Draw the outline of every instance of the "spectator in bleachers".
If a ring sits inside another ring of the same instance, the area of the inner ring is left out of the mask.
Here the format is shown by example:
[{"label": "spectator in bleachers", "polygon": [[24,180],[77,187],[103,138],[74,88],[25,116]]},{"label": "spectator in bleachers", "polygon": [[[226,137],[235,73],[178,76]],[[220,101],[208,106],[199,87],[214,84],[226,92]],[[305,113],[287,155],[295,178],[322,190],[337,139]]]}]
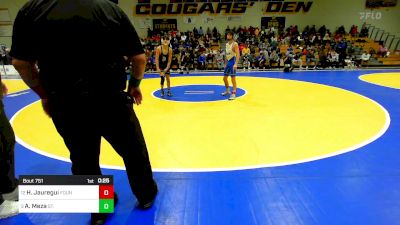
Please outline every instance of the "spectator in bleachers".
[{"label": "spectator in bleachers", "polygon": [[292,72],[294,70],[294,66],[292,60],[293,60],[293,56],[295,56],[291,53],[290,53],[286,55],[283,60],[284,68],[284,72]]},{"label": "spectator in bleachers", "polygon": [[147,29],[147,37],[152,37],[153,36],[153,32],[150,28],[149,26]]},{"label": "spectator in bleachers", "polygon": [[328,55],[328,60],[330,64],[330,68],[338,68],[339,66],[339,55],[333,48]]},{"label": "spectator in bleachers", "polygon": [[198,58],[198,69],[201,70],[205,70],[206,68],[206,57],[204,52],[200,53],[200,54]]},{"label": "spectator in bleachers", "polygon": [[378,54],[382,57],[388,57],[389,54],[387,53],[389,53],[387,48],[382,44],[380,45],[379,46]]},{"label": "spectator in bleachers", "polygon": [[345,62],[344,64],[344,60],[346,57],[347,42],[343,39],[337,44],[335,51],[336,49],[336,51],[339,55],[339,65],[344,68]]},{"label": "spectator in bleachers", "polygon": [[249,58],[249,54],[245,54],[245,55],[242,56],[244,57],[241,57],[243,69],[245,72],[246,68],[248,70],[250,70],[251,63],[250,62]]},{"label": "spectator in bleachers", "polygon": [[150,50],[150,49],[146,47],[145,50],[145,54],[147,62],[146,63],[146,71],[150,71],[154,68],[152,68],[153,64],[152,61],[152,57],[153,51]]},{"label": "spectator in bleachers", "polygon": [[254,33],[255,45],[258,45],[261,41],[261,33],[259,28],[257,26],[254,30]]},{"label": "spectator in bleachers", "polygon": [[309,35],[309,31],[310,29],[308,25],[306,25],[303,30],[302,35],[304,37]]},{"label": "spectator in bleachers", "polygon": [[215,26],[212,31],[212,36],[214,37],[218,36],[218,30]]},{"label": "spectator in bleachers", "polygon": [[198,38],[198,31],[196,27],[194,27],[193,30],[193,34],[195,38]]},{"label": "spectator in bleachers", "polygon": [[182,33],[181,36],[181,42],[186,42],[187,38],[186,33]]},{"label": "spectator in bleachers", "polygon": [[250,69],[255,69],[256,63],[257,65],[257,61],[256,54],[254,53],[250,53],[250,56],[249,54],[248,59],[250,63]]},{"label": "spectator in bleachers", "polygon": [[314,24],[310,29],[309,32],[310,35],[312,35],[316,34],[316,29]]},{"label": "spectator in bleachers", "polygon": [[321,36],[325,36],[327,30],[325,25],[324,25],[320,27],[318,31],[318,32]]},{"label": "spectator in bleachers", "polygon": [[292,36],[288,35],[283,38],[282,39],[282,43],[283,45],[287,45],[291,43],[291,37]]},{"label": "spectator in bleachers", "polygon": [[362,28],[362,29],[360,33],[359,37],[368,37],[368,34],[369,32],[367,27],[366,27]]},{"label": "spectator in bleachers", "polygon": [[330,41],[331,39],[330,35],[327,33],[326,32],[323,38],[323,41],[322,42],[324,45]]},{"label": "spectator in bleachers", "polygon": [[351,69],[355,69],[356,67],[355,61],[354,60],[354,56],[347,56],[345,60],[346,66],[346,68]]},{"label": "spectator in bleachers", "polygon": [[141,38],[140,41],[142,46],[145,46],[146,44],[146,40],[143,38]]},{"label": "spectator in bleachers", "polygon": [[294,50],[294,49],[292,45],[289,45],[287,49],[286,55],[291,54],[293,54]]},{"label": "spectator in bleachers", "polygon": [[181,50],[180,61],[180,70],[181,70],[180,72],[182,75],[185,70],[187,74],[189,74],[190,62],[190,53],[184,50],[182,52]]},{"label": "spectator in bleachers", "polygon": [[285,35],[288,35],[292,37],[297,37],[297,35],[301,34],[299,33],[297,25],[296,26],[292,26],[288,27],[291,29],[287,30],[286,31]]},{"label": "spectator in bleachers", "polygon": [[178,53],[174,52],[172,58],[171,64],[171,68],[172,70],[179,69],[180,67],[180,56],[178,51]]},{"label": "spectator in bleachers", "polygon": [[311,38],[307,44],[309,45],[313,45],[317,43],[317,35],[316,34],[312,34],[311,37]]},{"label": "spectator in bleachers", "polygon": [[266,62],[263,52],[260,52],[258,56],[257,57],[257,61],[256,68],[259,69],[265,69],[266,63]]},{"label": "spectator in bleachers", "polygon": [[189,68],[189,72],[191,69],[195,69],[195,60],[197,63],[197,59],[195,57],[195,53],[194,55],[193,50],[189,49],[188,53],[189,53],[188,61],[187,66]]},{"label": "spectator in bleachers", "polygon": [[319,60],[318,67],[324,69],[328,67],[329,66],[327,56],[328,53],[326,49],[322,49],[318,52],[319,58],[318,56]]},{"label": "spectator in bleachers", "polygon": [[357,37],[358,35],[358,27],[354,25],[353,24],[350,30],[350,35],[353,37]]},{"label": "spectator in bleachers", "polygon": [[306,71],[309,67],[309,65],[311,65],[312,62],[314,65],[313,69],[316,69],[317,63],[317,61],[315,53],[313,49],[311,49],[307,51],[306,58]]},{"label": "spectator in bleachers", "polygon": [[210,38],[212,35],[212,33],[210,27],[207,27],[206,36],[207,34]]},{"label": "spectator in bleachers", "polygon": [[242,55],[245,56],[247,55],[247,57],[250,53],[250,49],[249,49],[247,44],[244,44],[241,52]]},{"label": "spectator in bleachers", "polygon": [[[343,61],[356,55],[361,55],[358,49],[344,39],[345,36],[341,34],[344,27],[340,26],[337,33],[333,36],[325,26],[321,26],[318,31],[314,31],[316,26],[309,27],[305,27],[303,33],[299,34],[297,26],[293,25],[285,29],[277,30],[273,28],[266,28],[262,30],[254,26],[233,28],[238,32],[238,43],[241,54],[249,54],[248,60],[251,66],[256,66],[260,51],[265,59],[264,66],[268,68],[270,66],[269,59],[272,55],[272,59],[271,63],[276,67],[276,63],[283,62],[283,59],[289,54],[293,54],[292,61],[293,65],[298,65],[302,68],[302,59],[302,54],[307,55],[307,50],[302,46],[306,43],[308,44],[307,49],[312,49],[318,60],[317,67],[325,68],[330,63],[328,53],[332,47],[339,55],[339,66],[343,67],[348,64]],[[211,48],[220,47],[220,35],[215,26],[212,30],[208,27],[206,32],[203,35],[199,34],[200,27],[196,32],[196,28],[193,29],[194,32],[190,31],[185,32],[181,31],[169,31],[171,37],[171,45],[175,52],[178,48],[181,52],[183,47],[190,54],[192,54],[197,62],[202,52],[206,53],[206,68],[215,68],[216,58],[213,59],[214,63],[210,65],[208,53],[211,52]],[[152,32],[153,36],[144,41],[144,46],[151,46],[158,45],[157,41],[162,32]],[[275,55],[278,55],[278,61],[274,61]],[[349,31],[354,32],[355,26]],[[295,52],[293,46],[297,47]],[[294,53],[300,51],[299,55]],[[182,64],[182,59],[178,61]],[[280,53],[281,48],[284,51]],[[271,54],[274,50],[275,54]],[[384,55],[380,51],[380,55]],[[325,62],[325,54],[327,59]],[[288,44],[288,47],[283,47]],[[198,69],[201,67],[194,67]]]},{"label": "spectator in bleachers", "polygon": [[356,48],[351,44],[349,44],[346,50],[347,52],[346,51],[347,54],[345,55],[354,55],[356,51]]},{"label": "spectator in bleachers", "polygon": [[157,45],[160,43],[161,39],[161,34],[154,34],[152,40],[153,38],[153,42],[156,42],[156,46]]},{"label": "spectator in bleachers", "polygon": [[171,38],[171,43],[170,45],[172,48],[174,50],[178,49],[180,45],[180,43],[176,36],[176,35]]},{"label": "spectator in bleachers", "polygon": [[170,33],[168,34],[172,37],[176,37],[178,31],[176,30],[171,30],[173,31],[169,31]]},{"label": "spectator in bleachers", "polygon": [[342,35],[338,33],[337,32],[334,36],[334,42],[338,42],[342,40]]},{"label": "spectator in bleachers", "polygon": [[10,53],[10,49],[5,46],[6,45],[1,45],[0,48],[0,66],[1,64],[4,65],[10,65],[11,63],[11,57],[9,53]]},{"label": "spectator in bleachers", "polygon": [[369,52],[370,56],[372,57],[376,57],[377,52],[376,51],[374,48],[370,47]]},{"label": "spectator in bleachers", "polygon": [[367,66],[369,65],[370,57],[372,55],[368,54],[365,50],[361,56],[361,65],[365,65]]},{"label": "spectator in bleachers", "polygon": [[[199,52],[201,52],[201,53],[206,51],[206,49],[204,45],[205,44],[200,44],[198,48]],[[203,43],[204,43],[204,42],[203,41]]]},{"label": "spectator in bleachers", "polygon": [[344,26],[340,26],[337,30],[337,32],[336,33],[340,35],[345,35],[346,34]]},{"label": "spectator in bleachers", "polygon": [[205,48],[210,48],[211,46],[211,39],[207,33],[204,38],[204,44]]},{"label": "spectator in bleachers", "polygon": [[193,59],[193,67],[195,71],[197,71],[199,67],[199,57],[200,55],[198,51],[194,51],[193,55],[192,53],[191,56]]},{"label": "spectator in bleachers", "polygon": [[266,68],[270,69],[271,67],[270,56],[270,52],[266,50],[263,50],[263,54],[265,59],[265,63],[264,63]]},{"label": "spectator in bleachers", "polygon": [[300,45],[304,45],[305,41],[304,43],[304,37],[303,39],[301,35],[298,35],[297,38],[297,44]]},{"label": "spectator in bleachers", "polygon": [[204,34],[204,32],[202,26],[201,28],[201,25],[198,31],[198,34],[201,38]]},{"label": "spectator in bleachers", "polygon": [[227,32],[232,30],[230,28],[229,26],[229,24],[225,30],[225,36]]},{"label": "spectator in bleachers", "polygon": [[187,49],[191,48],[191,42],[190,44],[189,40],[185,40],[187,41],[183,42],[183,48]]},{"label": "spectator in bleachers", "polygon": [[274,49],[269,56],[269,61],[271,68],[272,66],[272,64],[277,64],[277,67],[279,67],[280,58],[276,51]]},{"label": "spectator in bleachers", "polygon": [[308,50],[307,49],[308,47],[304,45],[305,46],[301,47],[300,48],[302,52],[302,55],[305,55],[303,56],[307,55]]},{"label": "spectator in bleachers", "polygon": [[224,51],[221,49],[219,52],[219,54],[216,54],[216,59],[218,70],[223,70],[224,68]]},{"label": "spectator in bleachers", "polygon": [[267,41],[262,41],[258,46],[258,48],[262,50],[262,51],[266,51],[268,49],[269,45]]},{"label": "spectator in bleachers", "polygon": [[303,62],[302,57],[302,52],[300,51],[296,53],[295,53],[292,60],[293,64],[298,66],[300,68],[298,69],[303,69],[302,66]]},{"label": "spectator in bleachers", "polygon": [[215,56],[212,50],[210,50],[206,55],[206,66],[207,64],[206,68],[209,69],[215,69]]},{"label": "spectator in bleachers", "polygon": [[275,47],[275,49],[278,45],[278,40],[277,36],[272,36],[271,39],[270,43],[272,47]]}]

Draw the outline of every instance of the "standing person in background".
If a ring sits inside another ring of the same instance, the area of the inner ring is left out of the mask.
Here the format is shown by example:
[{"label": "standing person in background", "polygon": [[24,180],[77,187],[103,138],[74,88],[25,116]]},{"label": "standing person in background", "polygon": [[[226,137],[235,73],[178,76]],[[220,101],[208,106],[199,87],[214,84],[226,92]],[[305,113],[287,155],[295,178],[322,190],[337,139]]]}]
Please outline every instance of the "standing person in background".
[{"label": "standing person in background", "polygon": [[250,70],[250,65],[251,67],[250,63],[251,64],[249,59],[250,53],[250,48],[246,45],[248,44],[244,44],[242,51],[243,68],[244,72],[245,71],[247,67],[248,70]]},{"label": "standing person in background", "polygon": [[168,36],[164,36],[162,40],[161,39],[162,45],[161,44],[156,50],[156,57],[155,55],[156,68],[157,72],[159,72],[161,79],[161,95],[163,98],[165,94],[164,90],[164,86],[165,78],[167,81],[167,86],[168,90],[167,95],[171,98],[172,94],[170,90],[170,68],[172,61],[172,50],[169,46],[170,41]]},{"label": "standing person in background", "polygon": [[186,50],[182,50],[180,54],[181,54],[180,59],[181,64],[180,65],[181,72],[179,73],[183,74],[184,70],[186,70],[186,73],[189,74],[189,67],[190,55]]},{"label": "standing person in background", "polygon": [[[144,74],[146,58],[136,31],[126,14],[115,4],[107,0],[78,0],[70,1],[48,0],[31,0],[21,8],[14,22],[11,53],[13,64],[25,83],[40,97],[44,111],[52,120],[58,132],[63,138],[69,151],[73,175],[102,175],[99,159],[101,138],[105,138],[122,158],[124,162],[131,189],[138,201],[140,208],[146,209],[152,206],[158,191],[153,175],[146,144],[139,121],[133,109],[133,103],[141,104],[143,97],[139,86]],[[91,224],[98,225],[104,224],[109,213],[91,213]],[[126,80],[124,55],[132,64],[133,70],[126,93]],[[113,43],[113,48],[103,48],[104,43]],[[74,66],[69,65],[71,57],[77,59]],[[80,49],[79,55],[70,49]],[[117,199],[115,194],[115,204]]]},{"label": "standing person in background", "polygon": [[[223,80],[225,85],[226,91],[221,94],[224,96],[230,95],[229,100],[234,100],[236,97],[236,91],[237,87],[236,78],[236,72],[238,64],[240,58],[240,54],[238,44],[233,38],[233,32],[229,31],[228,30],[226,37],[228,41],[226,44],[225,57],[225,65],[224,76]],[[233,88],[231,94],[228,79],[229,74],[231,76],[231,80]]]},{"label": "standing person in background", "polygon": [[1,79],[1,73],[0,76],[0,182],[0,219],[10,217],[19,214],[18,193],[18,183],[15,177],[15,159],[14,152],[15,140],[15,136],[12,128],[8,119],[5,114],[3,102],[3,97],[7,94],[8,90],[6,86]]},{"label": "standing person in background", "polygon": [[219,54],[216,54],[216,59],[218,70],[223,70],[224,68],[224,64],[225,58],[224,60],[225,55],[224,51],[221,49],[219,52]]}]

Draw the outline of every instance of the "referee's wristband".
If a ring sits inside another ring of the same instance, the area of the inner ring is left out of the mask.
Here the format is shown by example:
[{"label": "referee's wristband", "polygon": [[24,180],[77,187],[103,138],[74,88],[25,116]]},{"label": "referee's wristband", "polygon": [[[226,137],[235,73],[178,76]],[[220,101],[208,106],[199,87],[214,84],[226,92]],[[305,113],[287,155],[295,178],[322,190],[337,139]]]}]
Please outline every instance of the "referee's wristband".
[{"label": "referee's wristband", "polygon": [[140,84],[142,79],[138,79],[132,76],[129,81],[129,85],[133,87],[139,87]]}]

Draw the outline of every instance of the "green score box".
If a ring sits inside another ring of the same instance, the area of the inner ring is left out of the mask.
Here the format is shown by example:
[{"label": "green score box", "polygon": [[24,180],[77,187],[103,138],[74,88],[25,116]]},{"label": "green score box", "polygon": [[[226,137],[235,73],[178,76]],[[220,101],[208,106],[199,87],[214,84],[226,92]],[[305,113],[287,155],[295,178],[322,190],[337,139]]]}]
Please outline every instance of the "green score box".
[{"label": "green score box", "polygon": [[114,200],[112,199],[100,199],[99,202],[99,213],[113,213],[114,211]]}]

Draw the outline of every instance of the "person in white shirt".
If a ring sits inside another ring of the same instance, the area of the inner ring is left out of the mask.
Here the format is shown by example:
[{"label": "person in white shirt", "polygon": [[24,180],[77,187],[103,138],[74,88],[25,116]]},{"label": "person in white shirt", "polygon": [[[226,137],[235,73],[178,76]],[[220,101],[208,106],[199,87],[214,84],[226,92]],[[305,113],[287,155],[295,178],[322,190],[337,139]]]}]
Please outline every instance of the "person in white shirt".
[{"label": "person in white shirt", "polygon": [[361,61],[362,65],[367,65],[367,67],[371,56],[371,55],[364,51],[362,55],[361,56]]},{"label": "person in white shirt", "polygon": [[182,33],[181,37],[181,41],[185,42],[187,38],[186,34],[184,33]]},{"label": "person in white shirt", "polygon": [[366,62],[370,60],[370,54],[366,53],[368,52],[363,52],[363,54],[361,56],[362,61]]},{"label": "person in white shirt", "polygon": [[334,50],[332,50],[329,54],[328,59],[330,63],[331,66],[335,68],[337,68],[339,65],[339,54]]}]

